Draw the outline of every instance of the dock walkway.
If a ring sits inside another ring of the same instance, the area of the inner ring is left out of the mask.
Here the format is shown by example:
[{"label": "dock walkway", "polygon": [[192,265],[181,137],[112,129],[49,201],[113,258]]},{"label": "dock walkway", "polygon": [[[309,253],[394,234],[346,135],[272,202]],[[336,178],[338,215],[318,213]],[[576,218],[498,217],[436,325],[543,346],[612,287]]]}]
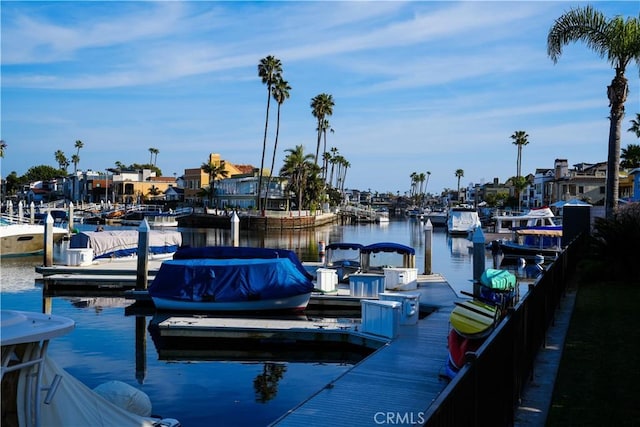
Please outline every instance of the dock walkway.
[{"label": "dock walkway", "polygon": [[447,341],[449,330],[449,316],[457,297],[455,293],[441,276],[420,276],[418,290],[421,294],[421,306],[427,305],[433,312],[413,325],[400,326],[399,337],[382,347],[348,371],[275,421],[272,426],[367,426],[379,424],[422,424],[424,412],[449,382],[441,376],[448,356]]}]

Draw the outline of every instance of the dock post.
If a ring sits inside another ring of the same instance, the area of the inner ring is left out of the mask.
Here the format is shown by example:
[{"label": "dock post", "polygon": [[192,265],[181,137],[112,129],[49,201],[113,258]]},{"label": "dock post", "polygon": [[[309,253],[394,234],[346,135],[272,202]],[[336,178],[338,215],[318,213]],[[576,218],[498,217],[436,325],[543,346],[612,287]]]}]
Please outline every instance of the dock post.
[{"label": "dock post", "polygon": [[35,224],[35,203],[32,201],[30,204],[30,224]]},{"label": "dock post", "polygon": [[20,223],[24,223],[24,205],[22,199],[18,204],[18,222]]},{"label": "dock post", "polygon": [[136,290],[147,290],[148,274],[149,241],[150,227],[146,218],[144,218],[138,229],[138,240],[137,261]]},{"label": "dock post", "polygon": [[432,244],[433,226],[429,218],[425,226],[425,244],[424,267],[424,274],[428,275],[432,274]]},{"label": "dock post", "polygon": [[474,296],[478,296],[480,292],[480,280],[485,268],[485,239],[481,227],[477,226],[473,232],[472,238],[473,246],[473,292]]},{"label": "dock post", "polygon": [[237,247],[239,246],[239,235],[240,221],[238,216],[235,210],[234,210],[232,215],[231,218],[231,226],[232,242],[232,246]]},{"label": "dock post", "polygon": [[53,264],[53,229],[54,221],[49,211],[47,213],[45,221],[44,238],[44,258],[43,262],[45,267],[51,267]]},{"label": "dock post", "polygon": [[74,228],[73,216],[74,214],[74,206],[72,202],[70,202],[68,212],[68,229],[69,233],[72,233]]}]

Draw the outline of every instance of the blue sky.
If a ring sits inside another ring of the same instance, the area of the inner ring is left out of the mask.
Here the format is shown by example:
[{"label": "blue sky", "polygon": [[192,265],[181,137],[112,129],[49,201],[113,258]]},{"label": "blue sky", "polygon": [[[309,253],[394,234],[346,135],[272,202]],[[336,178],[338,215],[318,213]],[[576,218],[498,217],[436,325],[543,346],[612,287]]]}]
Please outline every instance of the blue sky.
[{"label": "blue sky", "polygon": [[[320,93],[332,94],[335,104],[327,146],[334,147],[351,163],[345,187],[397,193],[409,190],[411,172],[431,173],[427,192],[457,187],[456,169],[464,169],[461,185],[507,179],[516,174],[517,150],[510,137],[517,129],[527,131],[530,143],[523,148],[522,171],[527,174],[538,168],[552,168],[555,158],[567,158],[570,164],[606,161],[609,125],[606,89],[615,73],[606,61],[580,43],[568,46],[555,66],[546,53],[546,36],[555,19],[571,8],[587,4],[583,2],[519,1],[515,2],[355,1],[206,2],[202,1],[126,2],[1,2],[2,71],[1,137],[8,145],[2,164],[3,177],[15,170],[20,175],[33,165],[47,164],[56,167],[54,152],[61,149],[69,159],[75,152],[74,141],[83,140],[78,168],[104,171],[119,161],[126,164],[150,162],[149,147],[158,148],[157,164],[165,175],[182,174],[185,168],[199,167],[213,151],[232,163],[260,165],[267,92],[256,72],[260,59],[272,54],[282,61],[284,77],[291,85],[290,97],[283,105],[275,170],[281,167],[285,149],[303,144],[307,153],[316,153],[316,123],[309,104]],[[639,142],[627,129],[640,108],[638,68],[634,62],[627,68],[630,88],[621,146]],[[590,2],[607,15],[638,16],[638,1]],[[271,122],[267,153],[272,153],[275,122]]]}]

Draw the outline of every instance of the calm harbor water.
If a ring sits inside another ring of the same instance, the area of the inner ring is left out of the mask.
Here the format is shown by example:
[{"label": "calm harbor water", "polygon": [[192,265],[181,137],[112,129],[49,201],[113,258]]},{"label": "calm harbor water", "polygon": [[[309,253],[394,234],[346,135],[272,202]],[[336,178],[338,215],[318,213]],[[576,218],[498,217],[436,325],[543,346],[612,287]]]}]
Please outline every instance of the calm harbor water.
[{"label": "calm harbor water", "polygon": [[[60,365],[90,388],[111,380],[118,380],[134,386],[145,392],[152,401],[154,414],[179,419],[185,427],[210,426],[256,426],[268,424],[353,366],[353,360],[346,356],[343,360],[285,361],[213,360],[205,354],[161,355],[147,328],[154,316],[125,315],[125,308],[131,302],[123,299],[103,297],[97,298],[55,297],[52,304],[52,313],[75,319],[76,327],[74,332],[50,342],[49,353]],[[415,248],[418,273],[424,272],[424,225],[413,219],[393,219],[387,224],[334,225],[312,230],[255,233],[241,232],[239,245],[292,249],[304,261],[319,261],[318,242],[353,242],[367,244],[384,241],[404,244]],[[3,309],[42,311],[42,290],[36,283],[35,265],[42,264],[42,256],[24,258],[2,259],[0,304]],[[444,230],[435,228],[433,236],[432,271],[443,275],[455,291],[470,291],[473,272],[472,243],[465,238],[448,236]],[[205,229],[182,229],[183,243],[193,246],[228,245],[232,242],[229,230]],[[488,254],[485,266],[491,267],[492,261]]]}]

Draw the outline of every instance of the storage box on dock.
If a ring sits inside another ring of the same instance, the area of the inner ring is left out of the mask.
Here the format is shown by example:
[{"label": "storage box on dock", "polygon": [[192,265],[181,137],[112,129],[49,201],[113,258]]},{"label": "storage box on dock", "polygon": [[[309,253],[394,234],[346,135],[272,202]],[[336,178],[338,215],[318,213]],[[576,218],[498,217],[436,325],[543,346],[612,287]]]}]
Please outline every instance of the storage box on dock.
[{"label": "storage box on dock", "polygon": [[66,251],[66,265],[71,266],[84,266],[91,265],[93,261],[93,249],[89,248],[73,248],[75,249],[68,248]]},{"label": "storage box on dock", "polygon": [[384,292],[385,287],[384,276],[377,274],[362,273],[360,274],[353,274],[349,276],[350,296],[369,298],[377,298],[379,293]]},{"label": "storage box on dock", "polygon": [[400,314],[402,307],[402,303],[395,301],[361,300],[362,310],[362,332],[380,336],[392,339],[397,337],[400,323]]},{"label": "storage box on dock", "polygon": [[389,290],[413,290],[417,289],[417,268],[397,268],[384,268],[385,288]]},{"label": "storage box on dock", "polygon": [[316,280],[317,288],[324,292],[332,292],[337,290],[338,280],[337,272],[335,269],[321,268],[316,269]]},{"label": "storage box on dock", "polygon": [[419,319],[419,308],[420,292],[404,292],[400,293],[396,292],[384,292],[379,294],[379,301],[393,301],[400,302],[402,305],[400,315],[400,325],[416,325]]}]

